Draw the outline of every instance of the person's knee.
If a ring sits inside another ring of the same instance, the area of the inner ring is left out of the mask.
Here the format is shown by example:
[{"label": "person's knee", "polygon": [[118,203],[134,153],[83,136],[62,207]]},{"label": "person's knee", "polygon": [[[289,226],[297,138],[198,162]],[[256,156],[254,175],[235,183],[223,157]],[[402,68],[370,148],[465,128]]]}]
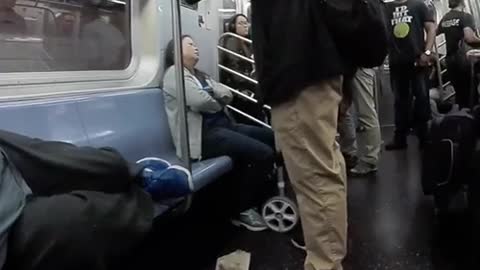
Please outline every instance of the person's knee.
[{"label": "person's knee", "polygon": [[275,158],[275,152],[273,148],[267,145],[264,145],[260,150],[259,148],[257,153],[256,151],[257,161],[258,162],[260,162],[268,165],[271,164],[273,165]]}]

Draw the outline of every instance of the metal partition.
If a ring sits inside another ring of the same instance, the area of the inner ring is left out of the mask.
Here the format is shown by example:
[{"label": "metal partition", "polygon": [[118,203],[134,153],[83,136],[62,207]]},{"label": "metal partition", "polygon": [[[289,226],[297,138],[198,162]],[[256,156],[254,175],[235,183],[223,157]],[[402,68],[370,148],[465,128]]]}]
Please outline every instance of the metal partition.
[{"label": "metal partition", "polygon": [[[252,45],[252,40],[246,38],[239,35],[232,33],[228,32],[221,35],[219,39],[219,44],[217,47],[219,51],[229,54],[248,62],[253,65],[255,64],[254,60],[239,54],[224,47],[220,45],[223,39],[227,37],[231,37],[239,39],[248,43]],[[220,69],[250,82],[255,85],[258,85],[258,81],[225,66],[219,63],[218,66]],[[228,108],[232,111],[245,117],[254,122],[263,126],[271,129],[270,125],[234,107],[229,105]],[[258,100],[230,87],[231,86],[223,85],[227,88],[234,94],[240,96],[248,101],[252,103],[258,104],[259,102]],[[271,110],[271,107],[267,105],[263,105],[263,108],[269,111]]]}]

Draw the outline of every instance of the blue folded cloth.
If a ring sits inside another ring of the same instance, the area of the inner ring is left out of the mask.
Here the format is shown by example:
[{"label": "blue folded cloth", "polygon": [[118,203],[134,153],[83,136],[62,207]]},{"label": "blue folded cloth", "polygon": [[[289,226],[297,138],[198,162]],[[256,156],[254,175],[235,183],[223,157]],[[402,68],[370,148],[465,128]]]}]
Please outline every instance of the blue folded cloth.
[{"label": "blue folded cloth", "polygon": [[154,201],[160,201],[173,198],[177,198],[186,196],[192,193],[193,189],[193,182],[191,174],[187,169],[180,166],[172,165],[167,161],[157,158],[147,158],[139,161],[137,163],[140,167],[139,179],[140,184],[145,191],[149,193]]}]

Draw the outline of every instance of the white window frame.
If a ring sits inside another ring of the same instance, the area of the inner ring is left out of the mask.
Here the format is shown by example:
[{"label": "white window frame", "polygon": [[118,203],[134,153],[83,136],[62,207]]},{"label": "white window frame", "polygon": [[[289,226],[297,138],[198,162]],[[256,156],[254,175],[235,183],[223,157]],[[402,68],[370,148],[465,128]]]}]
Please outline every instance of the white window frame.
[{"label": "white window frame", "polygon": [[43,97],[76,95],[86,93],[94,93],[151,87],[158,83],[160,58],[159,41],[158,21],[160,16],[156,0],[130,0],[130,27],[131,49],[131,60],[129,66],[123,70],[114,70],[102,71],[98,70],[86,71],[29,72],[7,73],[0,73],[0,101],[7,100],[19,100]]}]

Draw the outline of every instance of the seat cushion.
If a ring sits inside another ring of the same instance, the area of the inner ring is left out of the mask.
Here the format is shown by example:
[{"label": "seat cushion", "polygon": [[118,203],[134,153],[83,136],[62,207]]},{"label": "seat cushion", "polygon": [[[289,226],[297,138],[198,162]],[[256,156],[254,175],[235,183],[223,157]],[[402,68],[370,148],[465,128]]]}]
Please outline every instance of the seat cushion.
[{"label": "seat cushion", "polygon": [[230,171],[233,167],[232,159],[226,156],[216,158],[200,161],[192,164],[193,178],[194,192],[198,191],[217,180],[223,175]]},{"label": "seat cushion", "polygon": [[[198,162],[192,164],[194,192],[198,191],[212,183],[220,179],[221,176],[229,172],[233,168],[233,164],[232,160],[228,157],[225,156],[212,159],[205,160]],[[185,198],[179,198],[175,199],[171,199],[155,203],[155,217],[160,216],[171,209],[174,208],[184,201]],[[173,163],[175,163],[179,160],[174,160]]]}]

